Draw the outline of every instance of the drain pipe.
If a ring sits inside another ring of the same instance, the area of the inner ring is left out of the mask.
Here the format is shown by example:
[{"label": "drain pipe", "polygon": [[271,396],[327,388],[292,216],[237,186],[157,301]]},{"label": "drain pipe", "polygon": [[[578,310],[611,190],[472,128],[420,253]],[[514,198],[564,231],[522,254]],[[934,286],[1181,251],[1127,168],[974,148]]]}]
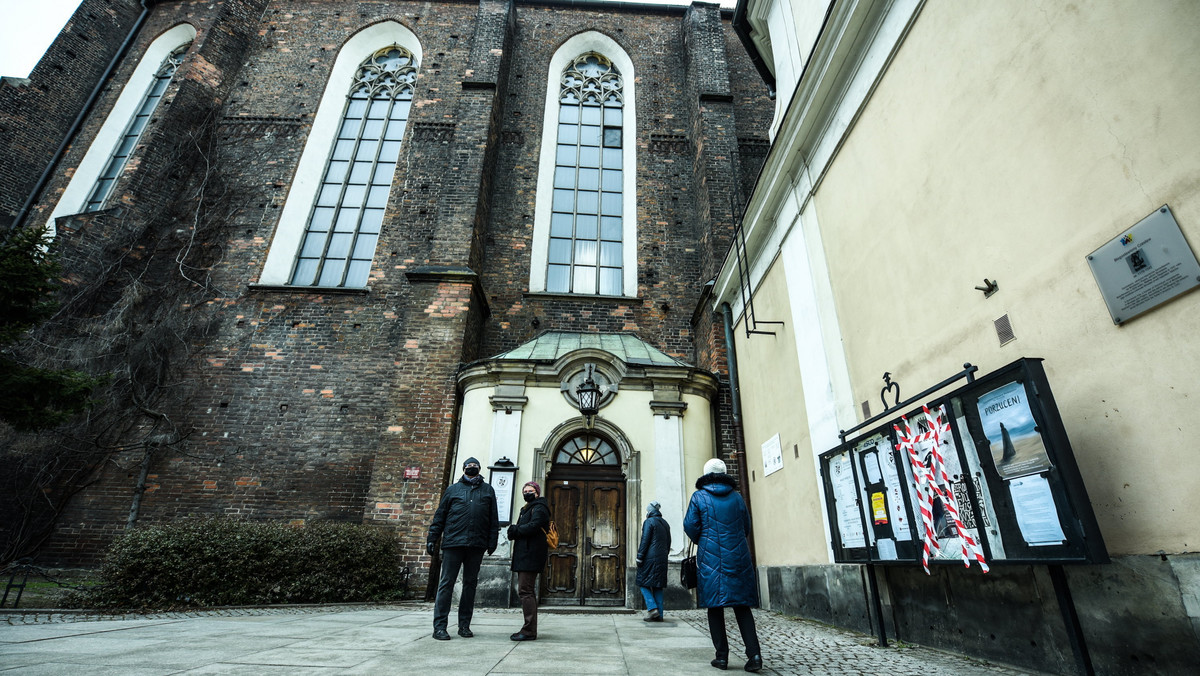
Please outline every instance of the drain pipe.
[{"label": "drain pipe", "polygon": [[134,39],[138,34],[148,15],[152,6],[158,0],[141,0],[142,11],[103,74],[99,79],[66,133],[57,149],[22,206],[15,216],[11,226],[14,230],[19,227],[38,196],[49,180],[50,176],[97,100],[108,81],[127,52]]},{"label": "drain pipe", "polygon": [[[734,341],[732,309],[726,301],[721,305],[729,371],[731,396],[734,444],[735,448],[733,453],[741,480],[739,484],[739,490],[748,510],[752,516],[750,492],[748,486],[749,472],[746,464],[744,430],[742,422],[739,380],[735,345]],[[753,530],[748,537],[752,563],[756,564],[756,551]]]}]

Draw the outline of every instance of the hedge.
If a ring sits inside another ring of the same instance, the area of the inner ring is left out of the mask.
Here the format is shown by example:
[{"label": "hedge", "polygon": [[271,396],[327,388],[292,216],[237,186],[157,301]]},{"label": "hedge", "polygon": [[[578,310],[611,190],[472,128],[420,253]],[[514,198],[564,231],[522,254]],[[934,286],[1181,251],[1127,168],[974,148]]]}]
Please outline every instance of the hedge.
[{"label": "hedge", "polygon": [[279,523],[210,518],[137,528],[119,537],[107,552],[100,573],[100,585],[76,599],[79,605],[101,608],[164,608],[307,603],[386,601],[403,599],[409,571],[400,564],[399,544],[391,532],[363,525],[321,522],[298,526]]}]

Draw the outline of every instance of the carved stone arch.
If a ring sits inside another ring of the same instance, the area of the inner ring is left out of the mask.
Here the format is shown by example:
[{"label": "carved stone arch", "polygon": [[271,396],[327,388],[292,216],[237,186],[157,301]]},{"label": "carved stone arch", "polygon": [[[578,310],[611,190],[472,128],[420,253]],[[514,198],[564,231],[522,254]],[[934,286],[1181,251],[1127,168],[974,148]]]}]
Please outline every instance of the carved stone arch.
[{"label": "carved stone arch", "polygon": [[532,470],[532,478],[540,483],[545,482],[553,463],[553,455],[565,441],[581,432],[592,431],[604,437],[611,442],[620,457],[620,465],[622,473],[625,477],[627,484],[640,479],[639,454],[630,443],[625,433],[616,425],[602,418],[597,418],[591,428],[587,427],[581,416],[564,420],[550,432],[542,445],[534,449],[534,466]]}]

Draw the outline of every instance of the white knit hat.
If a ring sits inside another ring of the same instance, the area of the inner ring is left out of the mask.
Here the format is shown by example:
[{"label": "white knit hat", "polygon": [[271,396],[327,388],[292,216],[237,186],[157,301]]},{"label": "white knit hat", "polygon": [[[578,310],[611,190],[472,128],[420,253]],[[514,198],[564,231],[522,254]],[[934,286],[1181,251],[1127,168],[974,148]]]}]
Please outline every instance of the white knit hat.
[{"label": "white knit hat", "polygon": [[707,475],[712,473],[725,474],[727,470],[726,465],[723,461],[718,458],[712,458],[706,462],[703,468],[703,474]]}]

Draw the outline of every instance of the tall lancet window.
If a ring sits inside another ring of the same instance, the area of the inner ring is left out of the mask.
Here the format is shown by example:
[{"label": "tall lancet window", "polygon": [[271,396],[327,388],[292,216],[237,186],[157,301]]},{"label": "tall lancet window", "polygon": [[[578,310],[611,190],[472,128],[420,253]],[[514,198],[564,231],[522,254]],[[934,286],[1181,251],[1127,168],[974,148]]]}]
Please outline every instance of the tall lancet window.
[{"label": "tall lancet window", "polygon": [[181,63],[184,55],[191,42],[174,49],[164,60],[154,76],[150,86],[137,110],[97,179],[84,205],[83,212],[91,212],[100,210],[109,196],[115,183],[176,71]]},{"label": "tall lancet window", "polygon": [[588,52],[574,59],[562,73],[561,80],[546,282],[546,292],[557,293],[619,295],[623,294],[623,89],[621,76],[608,58],[595,52]]},{"label": "tall lancet window", "polygon": [[336,287],[362,287],[366,285],[412,101],[418,66],[413,54],[399,45],[392,45],[376,52],[361,64],[348,94],[342,119],[328,159],[291,277],[290,284]]}]

